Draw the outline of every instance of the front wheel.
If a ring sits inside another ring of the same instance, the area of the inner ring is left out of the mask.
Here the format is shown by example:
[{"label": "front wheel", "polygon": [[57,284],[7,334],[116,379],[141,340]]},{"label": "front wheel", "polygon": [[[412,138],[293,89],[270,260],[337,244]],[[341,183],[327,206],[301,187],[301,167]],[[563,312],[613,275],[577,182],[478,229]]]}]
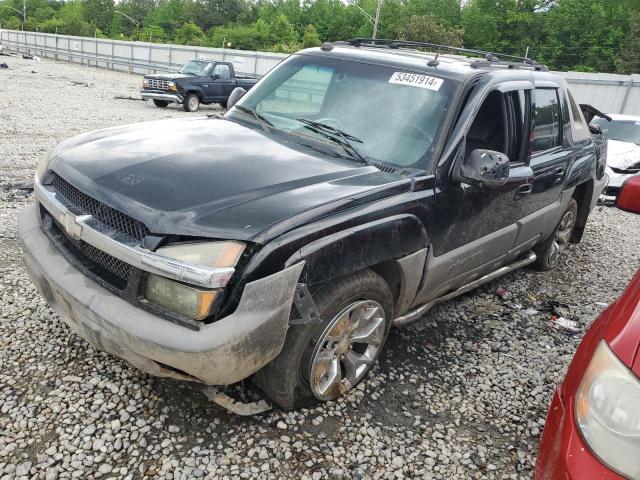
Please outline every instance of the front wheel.
[{"label": "front wheel", "polygon": [[559,263],[561,255],[567,248],[577,220],[577,214],[578,208],[576,200],[572,198],[560,221],[549,238],[534,248],[537,258],[534,267],[539,270],[544,271],[552,269]]},{"label": "front wheel", "polygon": [[153,102],[155,106],[160,108],[164,108],[168,106],[169,102],[164,100],[153,99]]},{"label": "front wheel", "polygon": [[185,98],[183,102],[183,109],[188,112],[194,112],[198,110],[200,104],[200,100],[198,96],[193,93],[189,93]]},{"label": "front wheel", "polygon": [[370,270],[364,270],[344,277],[327,285],[313,296],[322,320],[321,324],[294,325],[290,327],[284,347],[278,357],[256,374],[256,382],[274,402],[285,409],[305,407],[323,401],[336,399],[361,382],[375,363],[385,343],[391,324],[393,312],[393,300],[389,287],[381,276]]}]

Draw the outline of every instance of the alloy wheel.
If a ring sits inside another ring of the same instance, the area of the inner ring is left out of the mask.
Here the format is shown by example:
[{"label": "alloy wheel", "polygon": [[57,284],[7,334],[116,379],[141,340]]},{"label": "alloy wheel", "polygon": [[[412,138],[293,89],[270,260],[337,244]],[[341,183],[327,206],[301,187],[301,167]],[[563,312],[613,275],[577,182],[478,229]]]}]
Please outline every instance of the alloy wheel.
[{"label": "alloy wheel", "polygon": [[311,358],[310,379],[310,386],[313,393],[319,400],[328,400],[333,399],[343,394],[359,382],[375,362],[380,351],[385,337],[386,323],[384,308],[377,302],[372,300],[359,300],[350,304],[338,313],[329,323],[319,338]]},{"label": "alloy wheel", "polygon": [[573,230],[575,225],[576,218],[573,212],[570,210],[564,214],[556,231],[554,236],[549,255],[549,264],[555,266],[558,262],[561,254],[567,247]]}]

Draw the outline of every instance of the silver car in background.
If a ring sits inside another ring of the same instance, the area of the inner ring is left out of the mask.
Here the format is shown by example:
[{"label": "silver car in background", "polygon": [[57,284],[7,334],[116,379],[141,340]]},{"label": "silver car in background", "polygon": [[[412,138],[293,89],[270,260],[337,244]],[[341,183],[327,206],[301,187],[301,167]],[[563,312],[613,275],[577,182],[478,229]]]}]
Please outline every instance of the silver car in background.
[{"label": "silver car in background", "polygon": [[608,132],[608,150],[606,172],[609,177],[609,182],[603,191],[605,204],[614,204],[623,182],[631,176],[640,174],[640,116],[635,116],[615,114],[610,114],[611,121],[601,118],[594,118],[592,123],[600,126],[602,130]]}]

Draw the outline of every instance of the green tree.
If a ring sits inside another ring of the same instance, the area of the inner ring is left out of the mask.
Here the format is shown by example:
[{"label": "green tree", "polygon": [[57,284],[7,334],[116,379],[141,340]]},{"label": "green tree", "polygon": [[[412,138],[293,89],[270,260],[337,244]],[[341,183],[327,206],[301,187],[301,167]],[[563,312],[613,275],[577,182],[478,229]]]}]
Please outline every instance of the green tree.
[{"label": "green tree", "polygon": [[94,25],[104,31],[107,30],[111,22],[113,16],[114,6],[113,0],[82,0],[83,12],[84,20],[88,23]]},{"label": "green tree", "polygon": [[461,46],[464,31],[458,27],[445,28],[442,24],[438,23],[435,17],[427,15],[415,16],[411,17],[404,31],[404,39],[408,40],[425,42],[453,46]]},{"label": "green tree", "polygon": [[315,28],[311,23],[305,28],[302,40],[302,47],[305,48],[315,47],[321,45],[322,43],[318,34]]},{"label": "green tree", "polygon": [[293,26],[285,15],[281,13],[282,14],[277,15],[273,21],[269,26],[269,32],[271,37],[275,39],[279,44],[289,46],[295,44],[297,41],[297,35]]},{"label": "green tree", "polygon": [[198,46],[204,44],[205,36],[200,27],[192,23],[186,23],[176,31],[175,41],[180,44],[189,45],[193,45]]},{"label": "green tree", "polygon": [[640,11],[637,11],[632,14],[629,32],[621,44],[620,56],[616,61],[617,72],[625,74],[635,74],[640,73]]}]

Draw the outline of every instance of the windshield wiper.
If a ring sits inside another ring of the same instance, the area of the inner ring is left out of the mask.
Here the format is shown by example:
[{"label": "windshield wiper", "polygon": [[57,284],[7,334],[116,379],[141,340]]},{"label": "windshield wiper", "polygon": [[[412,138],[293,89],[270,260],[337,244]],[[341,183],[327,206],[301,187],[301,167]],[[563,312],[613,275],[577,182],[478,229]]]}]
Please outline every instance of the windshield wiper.
[{"label": "windshield wiper", "polygon": [[364,164],[369,165],[369,161],[351,142],[363,143],[362,140],[339,129],[329,124],[303,118],[297,118],[296,120],[304,124],[304,127],[310,130],[320,134],[326,138],[342,146],[346,150],[350,152],[352,157]]},{"label": "windshield wiper", "polygon": [[236,104],[235,107],[236,108],[243,112],[251,115],[257,120],[262,123],[272,127],[273,123],[271,122],[262,115],[255,110],[251,108],[245,107],[241,105]]}]

